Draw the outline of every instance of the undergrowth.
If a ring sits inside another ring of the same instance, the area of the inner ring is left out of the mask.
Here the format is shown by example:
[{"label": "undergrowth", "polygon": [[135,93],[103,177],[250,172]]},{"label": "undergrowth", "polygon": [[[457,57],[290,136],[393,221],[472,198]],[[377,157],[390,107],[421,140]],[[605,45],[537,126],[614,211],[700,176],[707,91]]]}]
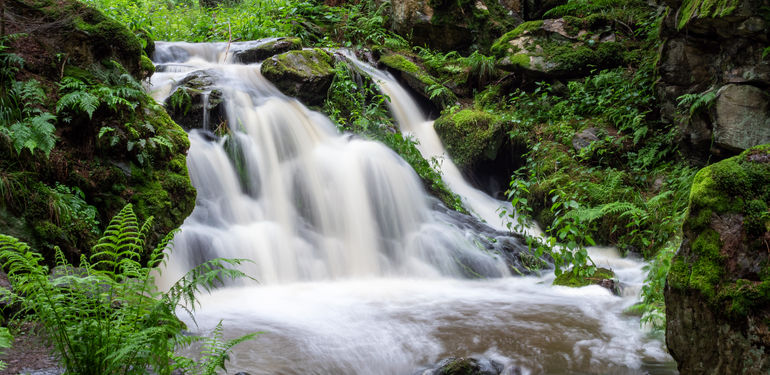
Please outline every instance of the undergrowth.
[{"label": "undergrowth", "polygon": [[215,374],[218,368],[224,369],[225,359],[231,346],[255,336],[248,335],[224,344],[218,334],[209,340],[209,349],[201,364],[191,365],[191,360],[177,356],[174,351],[199,339],[186,337],[183,332],[186,328],[176,315],[177,308],[192,314],[196,306],[196,292],[209,290],[227,279],[246,277],[243,273],[232,268],[244,261],[237,259],[215,259],[197,266],[165,292],[157,290],[154,279],[158,268],[164,261],[167,247],[174,233],[167,235],[145,259],[145,238],[152,224],[151,218],[140,224],[131,205],[127,205],[113,218],[89,256],[82,255],[78,266],[68,263],[62,251],[56,251],[55,267],[50,269],[41,255],[13,237],[0,234],[0,259],[13,289],[2,291],[11,303],[21,308],[16,318],[32,317],[41,323],[47,338],[51,340],[58,358],[68,374],[144,374],[150,371],[159,374],[169,374],[176,369],[195,374]]}]

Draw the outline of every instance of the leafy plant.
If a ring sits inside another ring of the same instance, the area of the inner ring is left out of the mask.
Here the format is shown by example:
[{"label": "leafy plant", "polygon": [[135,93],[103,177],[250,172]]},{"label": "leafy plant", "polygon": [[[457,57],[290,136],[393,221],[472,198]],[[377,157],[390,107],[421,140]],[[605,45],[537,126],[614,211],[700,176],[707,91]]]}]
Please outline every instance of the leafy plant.
[{"label": "leafy plant", "polygon": [[2,118],[6,126],[0,126],[0,132],[9,137],[15,150],[19,155],[26,148],[31,154],[40,149],[48,157],[56,142],[55,127],[52,122],[56,120],[55,116],[38,108],[45,99],[45,94],[38,81],[34,80],[14,81],[3,101],[10,104],[2,110]]},{"label": "leafy plant", "polygon": [[[166,236],[148,256],[146,264],[142,263],[146,235],[153,223],[150,218],[140,225],[129,204],[113,218],[89,258],[83,255],[77,267],[67,262],[63,253],[56,248],[56,267],[52,270],[46,265],[41,255],[13,237],[0,234],[0,259],[14,291],[6,291],[13,301],[20,303],[23,313],[31,313],[39,320],[68,374],[143,374],[150,370],[160,374],[170,374],[173,369],[179,366],[171,362],[173,350],[181,343],[187,342],[182,335],[184,325],[175,314],[177,306],[191,313],[195,308],[195,293],[201,290],[209,290],[227,278],[240,278],[246,275],[228,267],[239,265],[243,260],[214,259],[193,269],[166,292],[157,291],[154,281],[155,268],[164,261],[164,251],[171,240],[173,232]],[[218,365],[224,363],[223,357],[229,347],[225,345],[222,350],[212,353]]]}]

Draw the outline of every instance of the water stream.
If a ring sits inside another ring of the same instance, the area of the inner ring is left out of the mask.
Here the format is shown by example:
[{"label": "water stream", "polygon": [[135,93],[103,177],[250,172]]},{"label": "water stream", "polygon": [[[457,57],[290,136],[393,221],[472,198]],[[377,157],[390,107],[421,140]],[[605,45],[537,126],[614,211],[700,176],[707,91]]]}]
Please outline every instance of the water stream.
[{"label": "water stream", "polygon": [[[483,356],[506,367],[504,373],[567,373],[668,374],[676,370],[661,341],[640,329],[638,319],[622,312],[637,300],[644,274],[641,261],[618,258],[612,250],[592,249],[595,262],[612,267],[626,288],[621,298],[598,286],[577,289],[549,286],[553,276],[512,276],[511,266],[522,246],[504,232],[496,210],[503,204],[470,187],[450,162],[442,162],[442,171],[448,184],[485,224],[443,208],[437,200],[427,195],[414,171],[396,153],[378,143],[339,133],[329,119],[281,93],[259,74],[259,65],[233,64],[231,55],[255,42],[232,44],[158,43],[154,59],[159,70],[151,79],[152,95],[161,103],[189,73],[203,72],[223,94],[230,134],[219,138],[209,131],[214,123],[190,131],[189,173],[198,192],[195,209],[174,240],[174,247],[159,284],[165,286],[202,261],[220,256],[251,259],[243,269],[260,283],[240,282],[201,296],[196,330],[206,333],[222,319],[228,338],[255,331],[264,331],[256,340],[238,345],[227,369],[259,374],[414,374],[449,356]],[[428,157],[443,155],[443,149],[431,126],[402,87],[383,73],[367,68],[391,98],[393,113],[401,129],[419,139],[421,152]],[[485,276],[470,280],[469,274]]]}]

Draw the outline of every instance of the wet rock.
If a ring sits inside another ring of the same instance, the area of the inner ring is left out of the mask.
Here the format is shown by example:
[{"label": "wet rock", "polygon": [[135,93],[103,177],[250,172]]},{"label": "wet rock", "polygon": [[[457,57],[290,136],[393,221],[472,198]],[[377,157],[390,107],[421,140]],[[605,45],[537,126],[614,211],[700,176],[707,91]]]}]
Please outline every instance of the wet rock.
[{"label": "wet rock", "polygon": [[295,97],[308,105],[321,105],[326,97],[334,76],[334,68],[335,62],[332,55],[318,48],[309,50],[291,51],[272,57],[264,62],[261,67],[261,73],[286,95]]},{"label": "wet rock", "polygon": [[[695,0],[671,0],[666,3],[670,7],[661,25],[662,44],[657,68],[661,78],[655,87],[660,104],[662,121],[678,125],[681,148],[690,159],[703,162],[734,155],[749,147],[768,142],[764,137],[767,131],[762,119],[770,101],[770,96],[758,93],[770,86],[770,62],[762,56],[770,40],[770,28],[767,24],[768,20],[758,16],[766,2],[757,0],[743,1],[731,0],[719,7],[708,7]],[[716,92],[721,93],[716,103],[711,102],[707,109],[691,115],[689,107],[676,105],[683,95],[704,95]],[[751,108],[742,108],[742,103],[732,98],[740,98],[751,103]],[[740,130],[724,132],[726,126],[732,128],[734,123]],[[738,135],[743,131],[748,132],[745,137]],[[738,84],[746,87],[739,87],[730,84]]]},{"label": "wet rock", "polygon": [[738,150],[744,150],[759,144],[770,143],[770,95],[766,91],[751,85],[743,85],[729,84],[722,87],[717,94],[716,105],[716,114],[713,126],[714,141],[721,147]]},{"label": "wet rock", "polygon": [[290,38],[278,38],[255,46],[242,49],[234,52],[233,57],[235,61],[245,64],[257,63],[275,55],[294,50],[302,50],[302,43],[300,38],[292,37]]},{"label": "wet rock", "polygon": [[168,113],[174,121],[186,130],[199,129],[214,131],[226,125],[226,113],[222,91],[215,86],[215,71],[195,71],[180,81],[179,85],[167,99],[164,104]]},{"label": "wet rock", "polygon": [[714,164],[699,171],[694,179],[688,212],[683,225],[683,243],[672,261],[664,293],[666,305],[666,343],[682,374],[770,374],[770,254],[768,247],[770,236],[770,145],[763,145],[745,151],[739,155]]},{"label": "wet rock", "polygon": [[508,366],[488,358],[480,356],[474,356],[472,357],[452,357],[444,359],[432,367],[415,372],[414,375],[517,375],[521,374],[521,370],[514,366]]},{"label": "wet rock", "polygon": [[[582,20],[573,18],[567,19],[563,18],[532,21],[523,23],[497,40],[492,47],[492,51],[499,59],[496,65],[501,69],[513,72],[519,72],[532,79],[575,77],[586,75],[592,70],[618,66],[623,63],[622,53],[624,49],[623,45],[616,41],[615,31],[581,30]],[[601,23],[595,23],[596,27]],[[590,39],[587,35],[593,35]]]}]

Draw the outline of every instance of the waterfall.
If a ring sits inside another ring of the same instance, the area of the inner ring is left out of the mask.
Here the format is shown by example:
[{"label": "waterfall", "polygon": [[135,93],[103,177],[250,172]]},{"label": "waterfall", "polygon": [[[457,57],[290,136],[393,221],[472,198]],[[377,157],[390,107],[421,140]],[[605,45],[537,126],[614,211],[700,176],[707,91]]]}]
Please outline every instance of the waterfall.
[{"label": "waterfall", "polygon": [[[483,356],[503,366],[503,373],[676,373],[659,340],[638,329],[639,320],[622,312],[636,301],[636,295],[619,297],[598,286],[577,289],[549,286],[553,275],[512,277],[512,269],[524,270],[516,254],[526,250],[502,229],[497,210],[501,203],[470,187],[446,158],[442,170],[445,180],[484,223],[447,209],[424,191],[418,176],[396,153],[379,143],[340,133],[329,119],[282,94],[259,74],[259,64],[246,65],[233,63],[232,53],[265,41],[242,43],[157,43],[154,60],[158,67],[149,84],[152,95],[162,103],[190,73],[203,75],[222,93],[229,131],[222,137],[209,130],[217,124],[189,131],[188,169],[197,193],[195,209],[174,239],[172,252],[158,282],[165,287],[199,263],[215,257],[244,258],[251,261],[242,270],[260,282],[230,285],[200,297],[195,329],[205,333],[223,319],[227,338],[250,332],[264,331],[256,340],[238,345],[227,369],[259,374],[418,374],[448,356]],[[421,152],[428,158],[444,153],[431,125],[404,90],[384,73],[365,67],[391,98],[391,109],[401,129],[419,138]],[[639,287],[644,277],[642,262],[619,258],[611,253],[593,260],[612,265],[624,284]]]}]

